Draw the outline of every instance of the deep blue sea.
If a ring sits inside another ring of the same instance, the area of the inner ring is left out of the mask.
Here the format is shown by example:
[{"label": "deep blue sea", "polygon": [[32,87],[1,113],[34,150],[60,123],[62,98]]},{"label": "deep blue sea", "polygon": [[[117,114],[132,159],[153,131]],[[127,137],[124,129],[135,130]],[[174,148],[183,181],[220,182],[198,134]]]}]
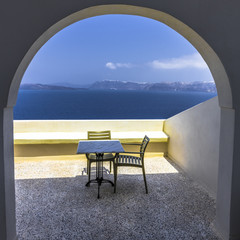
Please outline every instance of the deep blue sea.
[{"label": "deep blue sea", "polygon": [[125,91],[103,90],[19,90],[17,103],[14,109],[14,120],[61,119],[165,119],[170,117],[193,106],[216,96],[216,93],[190,92],[177,92],[141,91]]}]

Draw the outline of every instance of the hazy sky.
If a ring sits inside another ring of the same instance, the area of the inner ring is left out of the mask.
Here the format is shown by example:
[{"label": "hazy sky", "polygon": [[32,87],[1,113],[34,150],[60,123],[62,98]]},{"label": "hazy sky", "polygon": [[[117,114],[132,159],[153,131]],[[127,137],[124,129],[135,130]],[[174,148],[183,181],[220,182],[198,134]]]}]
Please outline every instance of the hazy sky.
[{"label": "hazy sky", "polygon": [[210,71],[204,61],[193,46],[179,34],[167,26],[157,21],[142,17],[125,15],[106,15],[104,16],[94,17],[80,21],[64,29],[51,38],[38,52],[30,64],[23,78],[22,83],[65,84],[87,85],[96,81],[107,80],[114,80],[140,82],[194,81],[213,81]]}]

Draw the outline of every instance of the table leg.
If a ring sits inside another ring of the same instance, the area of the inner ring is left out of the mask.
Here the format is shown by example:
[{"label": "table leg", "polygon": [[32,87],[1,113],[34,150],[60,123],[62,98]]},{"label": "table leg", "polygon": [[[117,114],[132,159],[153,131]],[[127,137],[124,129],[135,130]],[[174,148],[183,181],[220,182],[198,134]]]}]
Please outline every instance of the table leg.
[{"label": "table leg", "polygon": [[97,168],[96,171],[96,177],[98,184],[98,200],[100,197],[100,187],[103,180],[103,161],[100,160],[103,160],[103,153],[99,153],[95,155],[97,156],[97,157],[96,168]]},{"label": "table leg", "polygon": [[[103,176],[103,155],[105,154],[101,153],[96,153],[96,179],[88,181],[86,184],[86,186],[89,186],[91,182],[92,183],[97,183],[98,185],[98,200],[100,197],[100,187],[102,183],[110,183],[113,187],[114,185],[115,184],[111,181],[107,179],[104,179]],[[89,169],[90,171],[92,170],[90,169]]]}]

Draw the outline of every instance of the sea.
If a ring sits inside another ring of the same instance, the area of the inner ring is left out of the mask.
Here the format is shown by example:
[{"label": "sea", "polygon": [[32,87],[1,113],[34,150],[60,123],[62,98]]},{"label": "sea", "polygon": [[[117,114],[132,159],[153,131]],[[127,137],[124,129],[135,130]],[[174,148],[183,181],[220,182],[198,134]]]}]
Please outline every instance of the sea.
[{"label": "sea", "polygon": [[20,90],[18,96],[16,105],[14,109],[14,119],[17,120],[65,120],[102,119],[166,119],[196,105],[216,96],[216,93],[197,92],[161,91],[115,90]]}]

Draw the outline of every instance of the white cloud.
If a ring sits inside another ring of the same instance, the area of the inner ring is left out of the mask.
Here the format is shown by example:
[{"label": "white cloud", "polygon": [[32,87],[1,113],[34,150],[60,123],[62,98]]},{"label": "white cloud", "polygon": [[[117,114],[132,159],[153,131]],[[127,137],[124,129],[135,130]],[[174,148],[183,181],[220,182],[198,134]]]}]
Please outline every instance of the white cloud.
[{"label": "white cloud", "polygon": [[107,64],[106,62],[106,67],[110,69],[116,69],[116,67],[114,63],[110,62],[108,62]]},{"label": "white cloud", "polygon": [[131,68],[134,66],[132,64],[128,63],[119,63],[107,62],[105,66],[110,69],[114,70],[118,68]]},{"label": "white cloud", "polygon": [[163,60],[155,60],[150,63],[150,65],[152,68],[159,69],[178,69],[191,68],[204,69],[208,68],[207,64],[205,62],[202,58],[200,54],[196,53],[195,54],[183,56],[178,58],[174,58]]}]

